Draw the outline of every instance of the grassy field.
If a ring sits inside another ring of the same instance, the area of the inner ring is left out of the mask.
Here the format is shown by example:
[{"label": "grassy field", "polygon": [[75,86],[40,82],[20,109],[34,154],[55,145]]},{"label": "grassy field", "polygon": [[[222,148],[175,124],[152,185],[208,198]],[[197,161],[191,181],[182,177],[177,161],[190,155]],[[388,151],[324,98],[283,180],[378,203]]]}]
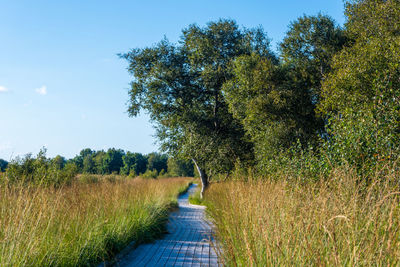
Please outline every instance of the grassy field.
[{"label": "grassy field", "polygon": [[0,266],[81,266],[93,265],[111,257],[133,240],[140,242],[154,238],[162,232],[168,215],[168,210],[176,201],[177,195],[186,189],[190,180],[186,178],[144,179],[119,179],[115,177],[97,178],[81,177],[86,183],[76,182],[71,185],[56,189],[52,188],[0,185]]},{"label": "grassy field", "polygon": [[350,171],[336,170],[328,181],[306,184],[298,182],[270,181],[234,182],[212,184],[206,195],[208,211],[217,228],[217,236],[223,249],[222,256],[227,266],[386,266],[398,266],[400,262],[400,190],[398,184],[399,173],[390,174],[369,185],[358,181],[357,176]]}]

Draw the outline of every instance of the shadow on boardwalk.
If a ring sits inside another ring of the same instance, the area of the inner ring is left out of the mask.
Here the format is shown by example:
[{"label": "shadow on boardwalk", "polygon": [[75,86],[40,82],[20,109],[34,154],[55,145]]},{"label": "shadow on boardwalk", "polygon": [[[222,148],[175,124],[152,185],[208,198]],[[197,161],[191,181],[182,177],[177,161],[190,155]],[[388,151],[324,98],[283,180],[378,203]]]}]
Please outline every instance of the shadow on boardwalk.
[{"label": "shadow on boardwalk", "polygon": [[171,213],[168,225],[168,230],[169,234],[165,235],[163,239],[155,241],[154,243],[140,245],[140,246],[133,250],[117,263],[116,266],[209,266],[218,266],[217,256],[215,250],[212,246],[212,228],[209,222],[204,219],[204,208],[206,207],[188,204],[188,197],[195,189],[197,185],[192,185],[189,189],[187,193],[178,198],[179,209],[175,212]]}]

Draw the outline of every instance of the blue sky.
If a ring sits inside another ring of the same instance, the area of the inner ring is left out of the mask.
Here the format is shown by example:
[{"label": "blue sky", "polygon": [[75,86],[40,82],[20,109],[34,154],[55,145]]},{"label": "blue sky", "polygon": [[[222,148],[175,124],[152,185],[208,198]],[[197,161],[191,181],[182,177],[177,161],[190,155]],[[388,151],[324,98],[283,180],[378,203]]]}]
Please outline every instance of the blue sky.
[{"label": "blue sky", "polygon": [[118,58],[116,54],[126,52],[133,48],[150,46],[162,39],[164,35],[172,42],[178,41],[182,29],[193,23],[203,25],[209,21],[224,18],[235,19],[239,25],[247,27],[262,25],[272,40],[273,49],[282,40],[290,22],[303,14],[312,15],[320,11],[331,16],[341,25],[344,21],[342,0],[319,1],[315,0],[245,1],[212,0],[193,1],[189,0],[139,1],[119,1],[86,0],[84,1],[0,0],[0,158],[7,159],[30,152],[36,154],[43,145],[48,149],[48,156],[60,154],[69,158],[75,156],[82,148],[103,149],[113,147],[131,151],[146,153],[158,150],[153,129],[145,113],[136,118],[130,118],[126,113],[127,94],[130,78],[126,70],[126,62]]}]

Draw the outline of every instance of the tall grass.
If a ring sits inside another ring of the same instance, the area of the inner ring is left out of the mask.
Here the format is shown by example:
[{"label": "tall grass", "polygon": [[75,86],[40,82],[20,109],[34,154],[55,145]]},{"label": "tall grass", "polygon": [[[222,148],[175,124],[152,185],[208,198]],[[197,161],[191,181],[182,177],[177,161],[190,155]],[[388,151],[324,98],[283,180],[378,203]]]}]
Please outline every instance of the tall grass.
[{"label": "tall grass", "polygon": [[399,172],[393,172],[371,184],[362,183],[353,170],[334,170],[328,180],[311,183],[290,182],[286,179],[269,181],[230,182],[213,184],[207,192],[206,199],[209,214],[216,225],[216,233],[222,249],[222,258],[227,266],[345,266],[361,265],[392,266],[400,264],[400,189],[398,185]]},{"label": "tall grass", "polygon": [[187,187],[189,180],[184,178],[173,178],[158,180],[129,179],[123,180],[106,180],[96,183],[74,183],[70,186],[62,188],[11,185],[0,184],[0,266],[72,266],[93,265],[111,257],[133,240],[140,242],[151,239],[161,233],[168,215],[168,207],[174,203],[177,195]]}]

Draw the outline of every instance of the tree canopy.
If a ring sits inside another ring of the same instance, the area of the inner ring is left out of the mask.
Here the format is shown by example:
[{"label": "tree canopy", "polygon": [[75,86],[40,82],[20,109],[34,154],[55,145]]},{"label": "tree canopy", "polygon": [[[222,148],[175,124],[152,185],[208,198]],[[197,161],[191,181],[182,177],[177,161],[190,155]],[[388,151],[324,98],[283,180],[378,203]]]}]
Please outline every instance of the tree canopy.
[{"label": "tree canopy", "polygon": [[129,62],[128,70],[134,78],[131,85],[128,111],[131,116],[136,116],[142,108],[146,110],[155,123],[158,137],[164,150],[174,155],[183,155],[196,161],[198,168],[206,169],[208,175],[231,171],[236,162],[245,162],[252,159],[252,144],[246,139],[243,127],[239,121],[233,117],[228,108],[222,89],[223,84],[234,76],[229,66],[234,59],[240,56],[255,53],[270,58],[274,58],[268,47],[269,42],[262,29],[240,29],[233,20],[220,20],[215,22],[210,22],[204,27],[192,25],[183,30],[181,39],[178,44],[172,44],[165,39],[152,47],[135,49],[121,56]]}]

